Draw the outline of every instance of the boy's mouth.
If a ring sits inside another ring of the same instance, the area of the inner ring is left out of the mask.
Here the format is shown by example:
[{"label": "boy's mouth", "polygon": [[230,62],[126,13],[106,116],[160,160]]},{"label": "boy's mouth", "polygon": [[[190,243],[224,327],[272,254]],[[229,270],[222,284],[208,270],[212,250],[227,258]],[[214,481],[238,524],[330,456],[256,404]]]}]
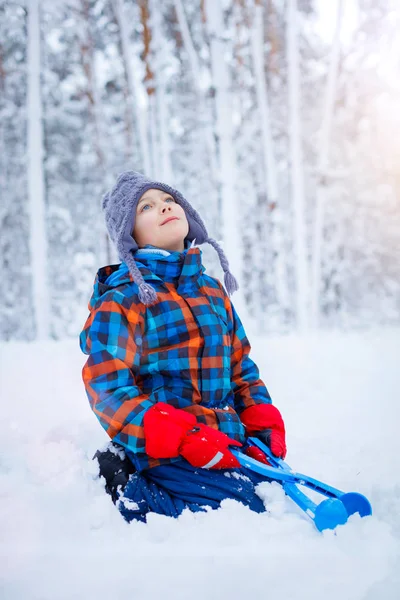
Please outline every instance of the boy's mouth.
[{"label": "boy's mouth", "polygon": [[161,226],[167,223],[172,220],[178,220],[178,217],[174,216],[171,216],[164,220],[161,224]]}]

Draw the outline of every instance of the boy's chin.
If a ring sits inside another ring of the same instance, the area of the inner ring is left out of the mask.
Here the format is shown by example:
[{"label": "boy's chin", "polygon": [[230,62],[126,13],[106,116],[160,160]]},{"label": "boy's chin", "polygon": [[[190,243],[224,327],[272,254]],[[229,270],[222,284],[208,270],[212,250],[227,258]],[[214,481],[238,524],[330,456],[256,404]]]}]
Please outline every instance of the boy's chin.
[{"label": "boy's chin", "polygon": [[159,246],[162,248],[171,251],[182,251],[186,248],[185,239],[183,236],[175,236],[177,237],[172,237],[168,239],[163,240],[162,245]]}]

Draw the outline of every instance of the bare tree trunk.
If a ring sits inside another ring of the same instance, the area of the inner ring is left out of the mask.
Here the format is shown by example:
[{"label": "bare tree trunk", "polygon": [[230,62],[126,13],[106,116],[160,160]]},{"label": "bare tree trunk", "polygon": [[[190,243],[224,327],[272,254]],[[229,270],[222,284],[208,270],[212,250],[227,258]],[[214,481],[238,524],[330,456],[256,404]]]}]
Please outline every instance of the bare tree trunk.
[{"label": "bare tree trunk", "polygon": [[261,123],[263,149],[264,169],[265,174],[270,223],[264,225],[270,229],[273,252],[275,258],[271,266],[273,270],[273,277],[279,305],[283,307],[288,307],[289,295],[285,264],[285,260],[281,227],[281,210],[279,204],[277,167],[274,152],[275,145],[271,130],[270,107],[268,85],[264,65],[264,59],[263,6],[261,0],[256,0],[254,20],[251,36],[251,46],[255,75],[257,101]]},{"label": "bare tree trunk", "polygon": [[343,0],[338,0],[335,34],[333,40],[325,93],[325,99],[321,130],[319,159],[318,172],[319,179],[317,187],[316,205],[314,221],[312,262],[312,290],[311,309],[312,323],[314,327],[318,327],[320,316],[320,307],[322,273],[321,272],[322,249],[324,222],[324,217],[326,198],[326,181],[327,171],[329,167],[329,157],[332,123],[335,99],[338,66],[340,54],[340,35],[343,12]]},{"label": "bare tree trunk", "polygon": [[[90,27],[90,5],[88,0],[81,0],[81,27],[80,48],[83,68],[86,78],[86,87],[84,91],[89,103],[89,112],[93,127],[94,137],[94,143],[99,171],[107,179],[107,169],[106,158],[104,152],[104,133],[102,124],[101,105],[96,80],[94,58],[94,42]],[[106,232],[104,239],[104,243],[99,252],[104,254],[100,257],[103,262],[111,263],[113,254],[109,238]]]},{"label": "bare tree trunk", "polygon": [[82,14],[83,34],[80,41],[80,48],[81,52],[83,69],[86,77],[87,85],[85,92],[87,98],[89,102],[91,118],[93,124],[95,144],[95,149],[97,157],[98,165],[104,169],[105,165],[105,157],[103,149],[103,136],[100,111],[100,104],[97,87],[95,79],[94,52],[94,43],[90,28],[90,17],[89,12],[90,8],[88,0],[81,0]]},{"label": "bare tree trunk", "polygon": [[[129,128],[132,132],[134,119],[139,133],[138,141],[144,169],[145,173],[150,173],[150,162],[148,142],[146,122],[147,118],[147,114],[143,111],[140,108],[136,92],[137,84],[135,80],[132,62],[130,57],[129,34],[127,26],[127,22],[124,16],[123,0],[112,0],[115,17],[119,28],[121,42],[122,58],[124,67],[126,83],[126,89],[125,96],[127,100],[128,111],[127,118],[127,139],[131,140],[133,134],[129,134]],[[133,151],[130,150],[130,156]]]},{"label": "bare tree trunk", "polygon": [[[197,94],[200,112],[206,116],[208,110],[205,90],[201,88],[201,73],[199,60],[192,40],[182,2],[182,0],[174,0],[174,4],[179,25],[182,34],[184,45],[188,55],[193,82]],[[211,170],[211,176],[213,181],[217,181],[217,152],[214,134],[209,122],[204,125],[204,137],[208,152],[208,157]]]},{"label": "bare tree trunk", "polygon": [[289,129],[292,197],[293,206],[294,252],[296,288],[296,314],[297,326],[300,331],[306,330],[308,326],[308,316],[307,312],[308,306],[309,283],[306,241],[305,204],[302,140],[300,108],[299,54],[298,43],[298,19],[297,0],[287,0],[287,38],[289,110]]},{"label": "bare tree trunk", "polygon": [[[206,10],[207,26],[210,40],[213,81],[215,90],[216,116],[217,121],[216,126],[219,144],[220,173],[222,208],[223,238],[224,248],[229,259],[232,271],[240,283],[242,279],[242,238],[239,225],[239,216],[240,212],[236,192],[235,180],[236,170],[236,157],[234,149],[232,116],[231,79],[229,68],[224,59],[227,49],[228,42],[221,36],[224,30],[222,0],[206,0],[205,6]],[[242,294],[237,295],[235,302],[241,312],[245,310]]]},{"label": "bare tree trunk", "polygon": [[0,40],[0,91],[2,92],[4,89],[6,72],[5,71],[3,61],[3,48]]},{"label": "bare tree trunk", "polygon": [[157,141],[157,121],[154,72],[151,63],[151,46],[152,34],[150,26],[149,0],[139,0],[140,14],[141,21],[143,28],[143,59],[145,66],[145,75],[144,82],[148,99],[148,109],[149,121],[148,119],[150,141],[149,162],[149,175],[155,177],[158,170]]},{"label": "bare tree trunk", "polygon": [[111,0],[111,4],[113,9],[115,20],[118,27],[119,38],[118,43],[121,60],[123,66],[124,76],[123,94],[124,98],[124,127],[125,155],[126,163],[131,164],[133,159],[134,131],[134,124],[136,103],[133,96],[130,84],[129,59],[129,53],[125,55],[125,44],[126,40],[123,34],[123,30],[125,23],[123,16],[123,4],[122,0]]},{"label": "bare tree trunk", "polygon": [[170,155],[170,140],[168,126],[168,97],[166,93],[165,70],[165,42],[162,30],[162,13],[157,0],[152,0],[153,18],[153,28],[154,34],[152,47],[154,56],[155,68],[156,90],[156,109],[158,118],[159,132],[159,143],[157,144],[158,156],[157,172],[155,172],[156,178],[165,181],[173,181],[173,176]]},{"label": "bare tree trunk", "polygon": [[28,190],[30,209],[30,243],[34,314],[36,329],[36,339],[41,340],[47,339],[50,334],[50,301],[48,283],[47,245],[44,176],[43,158],[44,154],[42,116],[42,107],[40,77],[41,72],[40,31],[40,21],[39,0],[30,0],[28,10],[28,94],[27,98],[28,128],[27,136],[28,176]]}]

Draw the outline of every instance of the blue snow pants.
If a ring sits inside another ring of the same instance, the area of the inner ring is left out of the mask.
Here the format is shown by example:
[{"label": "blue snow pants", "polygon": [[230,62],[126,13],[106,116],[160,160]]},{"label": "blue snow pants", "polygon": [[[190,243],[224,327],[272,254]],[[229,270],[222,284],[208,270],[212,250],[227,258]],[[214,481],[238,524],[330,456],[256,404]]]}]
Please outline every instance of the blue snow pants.
[{"label": "blue snow pants", "polygon": [[254,511],[260,513],[266,510],[262,500],[255,494],[255,486],[262,481],[270,481],[245,468],[221,470],[209,470],[192,467],[187,461],[183,460],[175,463],[156,467],[140,472],[132,473],[116,504],[126,521],[138,520],[145,522],[147,513],[152,512],[167,516],[178,517],[185,508],[189,508],[192,512],[205,511],[205,507],[218,508],[222,500],[227,499],[237,500]]}]

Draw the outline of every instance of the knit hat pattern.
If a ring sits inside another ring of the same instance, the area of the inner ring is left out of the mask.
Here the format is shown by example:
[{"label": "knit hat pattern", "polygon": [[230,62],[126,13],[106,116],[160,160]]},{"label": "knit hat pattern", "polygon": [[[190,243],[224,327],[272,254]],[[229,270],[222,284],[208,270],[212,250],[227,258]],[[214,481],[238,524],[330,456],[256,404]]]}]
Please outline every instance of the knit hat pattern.
[{"label": "knit hat pattern", "polygon": [[224,272],[224,283],[227,291],[230,295],[239,288],[236,280],[229,270],[229,264],[224,252],[216,240],[209,238],[205,225],[197,212],[183,196],[179,191],[166,184],[148,179],[140,173],[133,171],[127,171],[120,174],[113,188],[104,195],[102,204],[108,232],[111,239],[117,250],[120,259],[126,263],[134,280],[139,288],[139,299],[143,304],[148,305],[154,304],[157,299],[157,294],[153,287],[145,282],[134,258],[134,252],[139,248],[133,236],[137,205],[142,195],[149,189],[158,189],[171,195],[184,210],[189,226],[189,232],[185,239],[190,242],[196,241],[197,246],[207,242],[214,247],[218,254],[221,266]]}]

